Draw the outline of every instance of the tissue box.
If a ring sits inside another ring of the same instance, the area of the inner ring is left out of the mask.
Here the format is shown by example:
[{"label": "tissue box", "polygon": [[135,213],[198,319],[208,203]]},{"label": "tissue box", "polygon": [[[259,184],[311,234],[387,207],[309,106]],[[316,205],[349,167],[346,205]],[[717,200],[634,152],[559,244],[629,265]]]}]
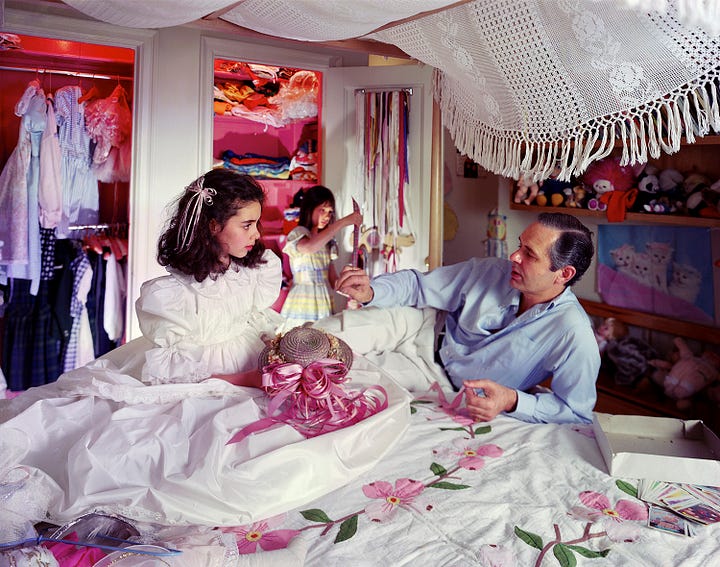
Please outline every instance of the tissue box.
[{"label": "tissue box", "polygon": [[613,415],[595,412],[593,429],[609,474],[616,477],[639,478],[654,480],[720,486],[720,439],[701,421],[670,418],[626,415]]}]

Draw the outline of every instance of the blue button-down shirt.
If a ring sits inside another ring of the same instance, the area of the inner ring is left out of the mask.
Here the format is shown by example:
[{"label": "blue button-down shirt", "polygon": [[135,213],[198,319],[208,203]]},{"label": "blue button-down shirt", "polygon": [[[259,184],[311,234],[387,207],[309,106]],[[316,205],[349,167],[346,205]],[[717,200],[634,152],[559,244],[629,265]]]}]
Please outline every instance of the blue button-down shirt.
[{"label": "blue button-down shirt", "polygon": [[[459,389],[464,380],[487,378],[518,391],[517,410],[508,414],[529,422],[590,422],[596,399],[595,385],[600,365],[599,351],[590,320],[570,288],[566,288],[559,296],[547,303],[538,304],[517,317],[521,292],[510,286],[512,263],[508,260],[496,258],[479,259],[475,258],[454,265],[441,267],[426,273],[410,269],[379,276],[372,280],[374,297],[370,305],[381,307],[409,305],[447,311],[446,333],[439,353],[450,378]],[[526,393],[530,389],[552,376],[552,392]]]}]

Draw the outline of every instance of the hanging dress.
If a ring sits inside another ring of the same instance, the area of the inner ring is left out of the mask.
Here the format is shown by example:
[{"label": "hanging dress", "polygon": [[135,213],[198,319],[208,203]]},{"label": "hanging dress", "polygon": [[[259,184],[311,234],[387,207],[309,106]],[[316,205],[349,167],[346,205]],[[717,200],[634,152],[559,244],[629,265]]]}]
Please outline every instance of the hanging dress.
[{"label": "hanging dress", "polygon": [[333,306],[329,280],[330,253],[326,245],[314,253],[302,253],[296,247],[302,238],[310,237],[311,233],[306,227],[298,226],[289,233],[283,251],[288,256],[293,276],[293,283],[281,310],[281,315],[286,318],[285,330],[301,325],[306,322],[320,319],[332,314]]},{"label": "hanging dress", "polygon": [[30,82],[21,98],[15,106],[15,114],[21,117],[18,142],[0,174],[0,243],[0,265],[9,265],[15,263],[27,263],[29,255],[28,246],[28,198],[27,177],[31,156],[31,140],[30,133],[33,127],[31,117],[25,119],[26,114],[30,108],[30,104],[40,89],[39,82],[35,80]]},{"label": "hanging dress", "polygon": [[65,86],[55,92],[55,107],[62,160],[61,169],[63,200],[63,212],[62,219],[58,227],[58,238],[68,238],[70,225],[93,225],[98,223],[99,215],[99,196],[97,179],[91,168],[90,138],[85,128],[84,105],[77,102],[82,93],[79,86]]}]

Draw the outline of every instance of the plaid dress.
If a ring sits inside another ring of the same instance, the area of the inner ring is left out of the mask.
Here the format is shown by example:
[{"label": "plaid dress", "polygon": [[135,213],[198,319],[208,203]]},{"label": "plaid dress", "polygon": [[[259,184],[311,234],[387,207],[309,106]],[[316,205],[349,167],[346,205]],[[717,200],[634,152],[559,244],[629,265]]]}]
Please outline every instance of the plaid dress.
[{"label": "plaid dress", "polygon": [[302,253],[298,251],[297,244],[302,238],[310,236],[310,231],[304,227],[297,227],[289,233],[283,252],[288,256],[293,276],[293,283],[281,311],[281,315],[286,318],[284,330],[329,316],[333,311],[333,305],[328,274],[330,262],[330,253],[327,246],[313,253]]}]

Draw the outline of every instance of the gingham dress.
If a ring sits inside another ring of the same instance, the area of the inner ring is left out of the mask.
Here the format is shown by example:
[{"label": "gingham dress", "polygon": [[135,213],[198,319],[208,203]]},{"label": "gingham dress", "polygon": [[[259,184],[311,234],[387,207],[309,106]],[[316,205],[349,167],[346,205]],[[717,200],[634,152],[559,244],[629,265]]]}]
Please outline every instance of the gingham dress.
[{"label": "gingham dress", "polygon": [[283,249],[284,253],[288,255],[293,276],[293,283],[280,313],[287,319],[284,328],[286,330],[309,321],[314,321],[333,314],[333,305],[328,274],[330,260],[329,248],[325,247],[313,253],[302,253],[298,251],[297,244],[302,238],[310,236],[310,231],[304,227],[296,227],[288,236],[287,242]]}]

